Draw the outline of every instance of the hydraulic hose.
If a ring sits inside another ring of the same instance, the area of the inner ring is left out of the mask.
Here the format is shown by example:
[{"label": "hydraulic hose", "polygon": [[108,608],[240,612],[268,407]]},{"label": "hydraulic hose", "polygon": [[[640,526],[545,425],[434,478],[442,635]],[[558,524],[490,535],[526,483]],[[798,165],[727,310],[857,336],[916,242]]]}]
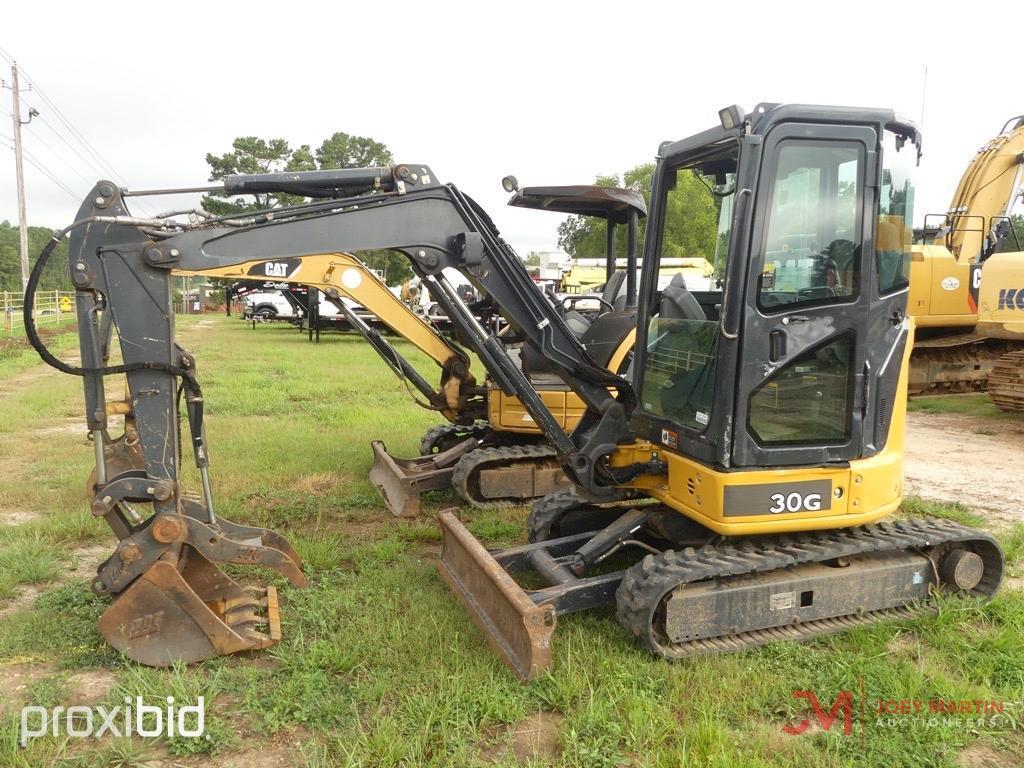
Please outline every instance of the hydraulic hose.
[{"label": "hydraulic hose", "polygon": [[94,367],[74,366],[63,361],[52,354],[38,334],[35,323],[34,314],[35,294],[44,269],[56,247],[69,232],[76,228],[98,220],[98,217],[89,217],[75,222],[54,235],[41,252],[30,274],[26,289],[24,300],[23,314],[27,338],[32,347],[48,365],[64,373],[79,376],[102,375],[112,375],[144,370],[162,371],[181,378],[189,390],[196,396],[201,395],[201,389],[192,370],[156,361],[136,362],[112,366]]}]

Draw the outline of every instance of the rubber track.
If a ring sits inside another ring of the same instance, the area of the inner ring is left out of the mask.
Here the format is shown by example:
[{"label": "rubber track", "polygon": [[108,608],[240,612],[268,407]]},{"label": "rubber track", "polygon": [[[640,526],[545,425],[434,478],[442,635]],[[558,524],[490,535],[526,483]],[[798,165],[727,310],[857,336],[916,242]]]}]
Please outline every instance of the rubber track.
[{"label": "rubber track", "polygon": [[440,424],[429,428],[421,439],[420,446],[421,455],[430,455],[434,453],[439,441],[447,437],[455,437],[461,435],[461,440],[473,436],[481,439],[491,427],[486,421],[477,421],[470,425],[450,424]]},{"label": "rubber track", "polygon": [[1024,412],[1024,351],[1015,351],[1003,355],[996,363],[990,372],[988,380],[990,398],[1000,410],[1008,412]]},{"label": "rubber track", "polygon": [[550,464],[552,459],[557,459],[557,453],[547,444],[526,444],[481,448],[471,451],[462,457],[455,466],[452,478],[452,487],[461,498],[473,506],[481,508],[495,508],[524,503],[522,499],[482,499],[474,489],[478,486],[473,481],[477,473],[491,465],[505,466],[518,463],[543,463]]},{"label": "rubber track", "polygon": [[622,625],[658,655],[673,659],[711,652],[732,652],[780,639],[804,639],[882,618],[909,614],[907,609],[890,609],[715,637],[673,643],[655,630],[654,623],[664,597],[678,586],[708,579],[769,572],[786,567],[873,552],[927,548],[953,542],[968,542],[990,546],[974,547],[984,560],[985,576],[974,592],[990,596],[998,587],[1002,576],[1003,556],[994,538],[988,533],[936,518],[916,518],[845,529],[751,538],[732,544],[709,545],[700,549],[688,548],[680,552],[667,551],[658,556],[649,555],[627,571],[616,593],[617,615]]},{"label": "rubber track", "polygon": [[590,503],[579,495],[575,486],[552,492],[538,499],[533,505],[527,521],[528,541],[533,544],[551,538],[552,527],[568,512],[579,507],[590,506]]},{"label": "rubber track", "polygon": [[[572,485],[549,493],[534,502],[527,520],[528,542],[537,543],[554,537],[552,527],[567,514],[573,511],[587,509],[599,511],[616,503],[620,505],[634,495],[625,491],[618,492],[614,498],[597,501],[591,500],[580,495],[578,486]],[[624,513],[628,507],[622,506]]]}]

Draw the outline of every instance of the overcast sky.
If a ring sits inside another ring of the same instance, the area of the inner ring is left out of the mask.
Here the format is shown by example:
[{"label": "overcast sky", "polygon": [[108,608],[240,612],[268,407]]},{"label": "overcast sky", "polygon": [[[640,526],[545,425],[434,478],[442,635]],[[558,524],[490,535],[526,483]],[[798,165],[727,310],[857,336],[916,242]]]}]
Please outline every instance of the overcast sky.
[{"label": "overcast sky", "polygon": [[[388,144],[398,162],[429,164],[441,180],[455,183],[490,211],[505,236],[519,252],[555,249],[557,215],[506,208],[500,178],[513,172],[523,185],[581,183],[652,160],[661,141],[677,139],[715,124],[720,106],[778,101],[891,107],[919,122],[927,67],[927,95],[923,124],[925,152],[918,180],[917,214],[944,212],[967,160],[1011,116],[1023,112],[1020,47],[1012,42],[1024,19],[1024,4],[977,0],[951,20],[940,3],[756,3],[745,11],[741,3],[527,2],[453,4],[434,2],[265,3],[69,3],[61,9],[39,1],[7,5],[0,43],[130,187],[193,185],[207,180],[206,151],[225,152],[238,134],[282,138],[315,146],[335,131],[371,136]],[[46,119],[23,128],[25,147],[82,197],[96,174],[46,126],[67,134],[53,110],[30,92],[23,99]],[[27,199],[29,223],[59,227],[70,222],[79,204],[28,164]],[[13,155],[8,152],[0,170],[0,219],[17,220]],[[0,134],[10,135],[10,90],[0,95]]]}]

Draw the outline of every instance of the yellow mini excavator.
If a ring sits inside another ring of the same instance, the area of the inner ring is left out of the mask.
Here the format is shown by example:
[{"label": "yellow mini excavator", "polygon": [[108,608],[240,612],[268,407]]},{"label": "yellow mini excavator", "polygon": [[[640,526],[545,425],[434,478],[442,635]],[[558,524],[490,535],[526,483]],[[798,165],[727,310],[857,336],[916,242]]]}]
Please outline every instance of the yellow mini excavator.
[{"label": "yellow mini excavator", "polygon": [[[272,278],[279,285],[306,285],[323,291],[349,323],[379,354],[383,360],[408,386],[417,403],[440,412],[450,422],[430,428],[421,440],[421,456],[407,460],[389,455],[384,441],[373,441],[374,463],[369,476],[393,515],[410,516],[419,513],[422,492],[452,487],[460,498],[477,507],[522,503],[571,485],[560,468],[556,453],[517,396],[505,394],[489,375],[480,387],[470,369],[469,355],[401,301],[353,254],[336,253],[298,257],[287,262],[259,260],[200,270],[173,270],[173,274],[236,279]],[[614,372],[624,372],[630,362],[635,331],[638,220],[647,214],[643,196],[632,190],[587,185],[526,187],[516,190],[509,201],[510,206],[600,218],[606,221],[605,283],[601,294],[587,298],[601,306],[586,314],[575,309],[577,296],[561,300],[551,296],[552,303],[595,358]],[[502,340],[517,357],[531,385],[567,432],[574,429],[584,411],[584,404],[537,354],[506,332]],[[341,300],[349,297],[434,361],[441,368],[441,384],[436,390],[390,342]],[[616,270],[616,226],[627,226],[625,270]],[[494,312],[484,303],[474,311]]]},{"label": "yellow mini excavator", "polygon": [[[294,206],[201,220],[134,218],[125,205],[131,193],[101,181],[90,193],[71,228],[70,267],[78,297],[84,366],[75,369],[53,358],[30,329],[33,343],[50,363],[85,377],[89,419],[97,444],[97,512],[120,510],[122,500],[152,502],[153,515],[117,528],[121,544],[97,577],[132,640],[147,636],[155,650],[182,630],[181,610],[167,622],[163,606],[200,602],[224,625],[231,612],[213,562],[270,562],[265,531],[253,542],[224,528],[213,512],[195,361],[174,343],[170,273],[270,261],[281,276],[306,257],[374,249],[401,251],[505,396],[515,396],[547,439],[576,489],[544,498],[531,513],[531,544],[495,552],[484,550],[453,513],[442,513],[442,574],[506,662],[525,680],[551,665],[551,640],[559,614],[614,603],[622,626],[655,653],[668,658],[745,648],[776,639],[799,640],[927,607],[937,590],[991,596],[1002,580],[1003,555],[992,535],[951,522],[927,518],[887,521],[902,499],[903,429],[913,322],[907,315],[913,178],[921,144],[916,127],[884,109],[761,104],[748,114],[736,106],[721,110],[717,127],[659,147],[638,295],[632,375],[627,379],[600,363],[533,281],[486,213],[467,195],[423,165],[227,177],[209,191],[230,193],[284,192],[308,198]],[[532,385],[510,340],[480,323],[444,271],[455,268],[502,313],[515,340],[525,343],[587,406],[571,433]],[[721,284],[714,301],[700,301],[682,284],[658,285],[665,230],[703,219],[711,223],[694,231],[693,255],[712,262]],[[111,468],[106,453],[118,451],[103,430],[102,376],[127,372],[133,424],[143,458],[140,470]],[[177,483],[177,385],[181,382],[206,502],[188,505]],[[120,338],[124,365],[110,367],[101,353],[110,332],[109,316]],[[706,194],[676,194],[679,176],[698,179]],[[167,570],[142,600],[133,596],[156,568]],[[186,571],[196,552],[212,566],[199,579]],[[26,305],[51,252],[50,245],[35,266]],[[533,571],[526,587],[514,578]],[[117,628],[104,631],[116,646]]]},{"label": "yellow mini excavator", "polygon": [[908,311],[915,318],[918,330],[911,361],[910,394],[960,392],[987,388],[992,401],[1004,411],[1024,411],[1024,230],[1021,226],[1024,194],[1024,115],[1009,119],[998,134],[978,151],[964,172],[946,214],[940,217],[926,216],[921,241],[913,247]]}]

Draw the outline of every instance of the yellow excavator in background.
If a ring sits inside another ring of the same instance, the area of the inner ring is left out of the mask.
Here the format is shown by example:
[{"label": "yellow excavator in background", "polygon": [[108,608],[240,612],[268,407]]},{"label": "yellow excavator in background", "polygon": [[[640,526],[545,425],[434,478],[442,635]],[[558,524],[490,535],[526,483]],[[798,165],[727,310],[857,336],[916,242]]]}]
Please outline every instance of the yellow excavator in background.
[{"label": "yellow excavator in background", "polygon": [[[393,515],[410,516],[419,512],[421,493],[452,487],[465,502],[480,507],[523,503],[570,485],[559,465],[556,453],[517,396],[504,393],[489,374],[481,385],[470,371],[470,357],[398,297],[355,255],[341,252],[267,261],[253,260],[224,267],[173,271],[174,275],[234,279],[270,278],[282,284],[305,285],[320,290],[406,384],[417,403],[444,416],[448,422],[431,428],[421,439],[421,456],[409,459],[392,457],[382,440],[373,441],[374,463],[369,476]],[[608,229],[604,290],[592,299],[601,305],[595,313],[577,312],[572,298],[551,301],[597,360],[614,372],[624,372],[630,361],[634,342],[637,286],[638,220],[647,214],[642,195],[632,190],[587,185],[518,187],[508,205],[604,219]],[[531,385],[567,432],[575,428],[585,410],[584,402],[533,352],[519,343],[518,360]],[[354,301],[436,363],[442,372],[437,389],[383,336],[342,301],[343,297]],[[615,234],[618,225],[627,226],[626,269],[616,269]],[[420,285],[430,292],[433,283],[426,279]],[[505,343],[516,343],[507,333]]]},{"label": "yellow excavator in background", "polygon": [[908,312],[916,318],[917,336],[911,360],[909,391],[911,395],[988,389],[992,401],[1002,410],[1024,412],[1024,230],[1013,221],[1014,207],[1024,193],[1024,114],[1008,120],[998,135],[983,146],[968,165],[960,181],[949,208],[939,225],[929,227],[929,215],[913,247]]}]

